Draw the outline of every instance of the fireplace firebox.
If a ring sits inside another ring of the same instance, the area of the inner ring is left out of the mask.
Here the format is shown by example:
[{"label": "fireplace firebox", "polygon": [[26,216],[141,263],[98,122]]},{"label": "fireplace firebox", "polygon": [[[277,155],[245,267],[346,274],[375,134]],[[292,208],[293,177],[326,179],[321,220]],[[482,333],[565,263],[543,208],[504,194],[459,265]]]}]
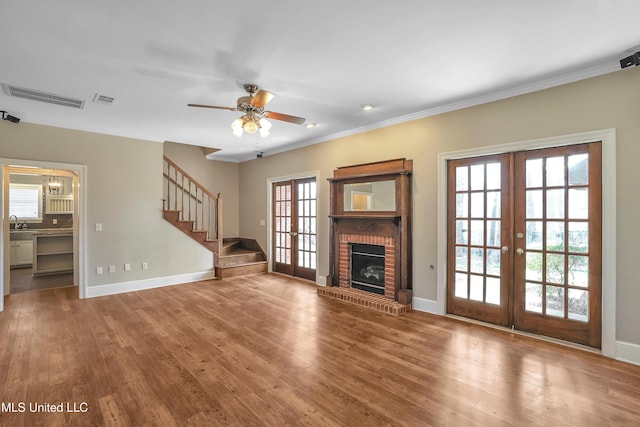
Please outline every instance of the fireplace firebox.
[{"label": "fireplace firebox", "polygon": [[350,283],[351,287],[382,295],[385,293],[385,246],[352,243],[350,244],[351,266],[351,278]]}]

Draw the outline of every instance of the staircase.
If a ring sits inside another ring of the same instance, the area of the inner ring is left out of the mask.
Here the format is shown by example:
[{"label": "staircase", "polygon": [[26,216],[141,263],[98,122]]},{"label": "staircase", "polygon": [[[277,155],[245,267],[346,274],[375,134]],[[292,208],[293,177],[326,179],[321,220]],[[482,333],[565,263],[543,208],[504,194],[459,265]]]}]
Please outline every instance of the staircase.
[{"label": "staircase", "polygon": [[267,272],[267,265],[266,254],[255,240],[240,238],[222,238],[222,198],[220,194],[215,195],[210,192],[169,159],[165,155],[163,169],[164,184],[163,218],[188,235],[213,253],[215,274],[218,279],[262,272]]}]

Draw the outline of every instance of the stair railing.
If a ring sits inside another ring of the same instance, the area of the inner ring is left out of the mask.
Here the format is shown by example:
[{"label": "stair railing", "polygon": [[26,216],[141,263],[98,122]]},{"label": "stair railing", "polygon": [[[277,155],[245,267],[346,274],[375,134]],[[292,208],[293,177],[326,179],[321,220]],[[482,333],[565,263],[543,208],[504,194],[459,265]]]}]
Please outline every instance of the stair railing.
[{"label": "stair railing", "polygon": [[207,240],[218,240],[218,253],[219,255],[223,238],[222,233],[222,198],[221,194],[214,195],[168,158],[164,155],[163,174],[163,201],[165,210],[179,211],[179,220],[184,221],[194,221],[193,231],[207,231]]}]

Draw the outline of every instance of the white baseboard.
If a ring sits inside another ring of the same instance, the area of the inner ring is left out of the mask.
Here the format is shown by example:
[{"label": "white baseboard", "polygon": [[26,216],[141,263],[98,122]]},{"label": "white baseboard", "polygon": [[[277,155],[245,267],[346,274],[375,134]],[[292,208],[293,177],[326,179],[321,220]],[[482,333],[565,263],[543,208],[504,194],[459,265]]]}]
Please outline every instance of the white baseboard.
[{"label": "white baseboard", "polygon": [[86,289],[86,298],[98,297],[155,288],[192,282],[214,279],[215,275],[214,271],[205,271],[203,272],[193,273],[171,276],[116,283],[96,286],[88,286]]},{"label": "white baseboard", "polygon": [[640,366],[640,345],[620,341],[616,341],[616,346],[615,359]]},{"label": "white baseboard", "polygon": [[442,315],[445,314],[441,312],[440,304],[436,301],[417,297],[412,297],[412,306],[413,310],[425,312],[438,315]]}]

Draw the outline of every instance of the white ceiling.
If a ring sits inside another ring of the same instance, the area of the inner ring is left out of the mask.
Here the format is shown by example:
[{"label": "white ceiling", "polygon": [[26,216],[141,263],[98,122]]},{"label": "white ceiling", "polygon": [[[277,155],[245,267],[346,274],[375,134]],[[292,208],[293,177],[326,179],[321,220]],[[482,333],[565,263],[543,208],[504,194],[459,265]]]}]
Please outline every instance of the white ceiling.
[{"label": "white ceiling", "polygon": [[[255,151],[265,151],[265,155],[404,120],[420,117],[618,70],[620,59],[640,49],[640,0],[405,0],[383,1],[345,0],[299,1],[125,0],[4,0],[1,7],[0,40],[0,82],[86,100],[82,110],[12,97],[0,92],[0,109],[29,122],[156,141],[166,140],[221,149],[213,158],[238,162],[255,157]],[[230,125],[239,112],[191,108],[186,103],[202,103],[234,107],[245,82],[252,82],[277,95],[265,109],[300,116],[319,125],[313,129],[274,120],[270,138],[258,140],[256,134],[233,138]],[[92,103],[95,93],[116,98],[112,106]],[[362,103],[377,106],[373,111],[361,111]]]}]

